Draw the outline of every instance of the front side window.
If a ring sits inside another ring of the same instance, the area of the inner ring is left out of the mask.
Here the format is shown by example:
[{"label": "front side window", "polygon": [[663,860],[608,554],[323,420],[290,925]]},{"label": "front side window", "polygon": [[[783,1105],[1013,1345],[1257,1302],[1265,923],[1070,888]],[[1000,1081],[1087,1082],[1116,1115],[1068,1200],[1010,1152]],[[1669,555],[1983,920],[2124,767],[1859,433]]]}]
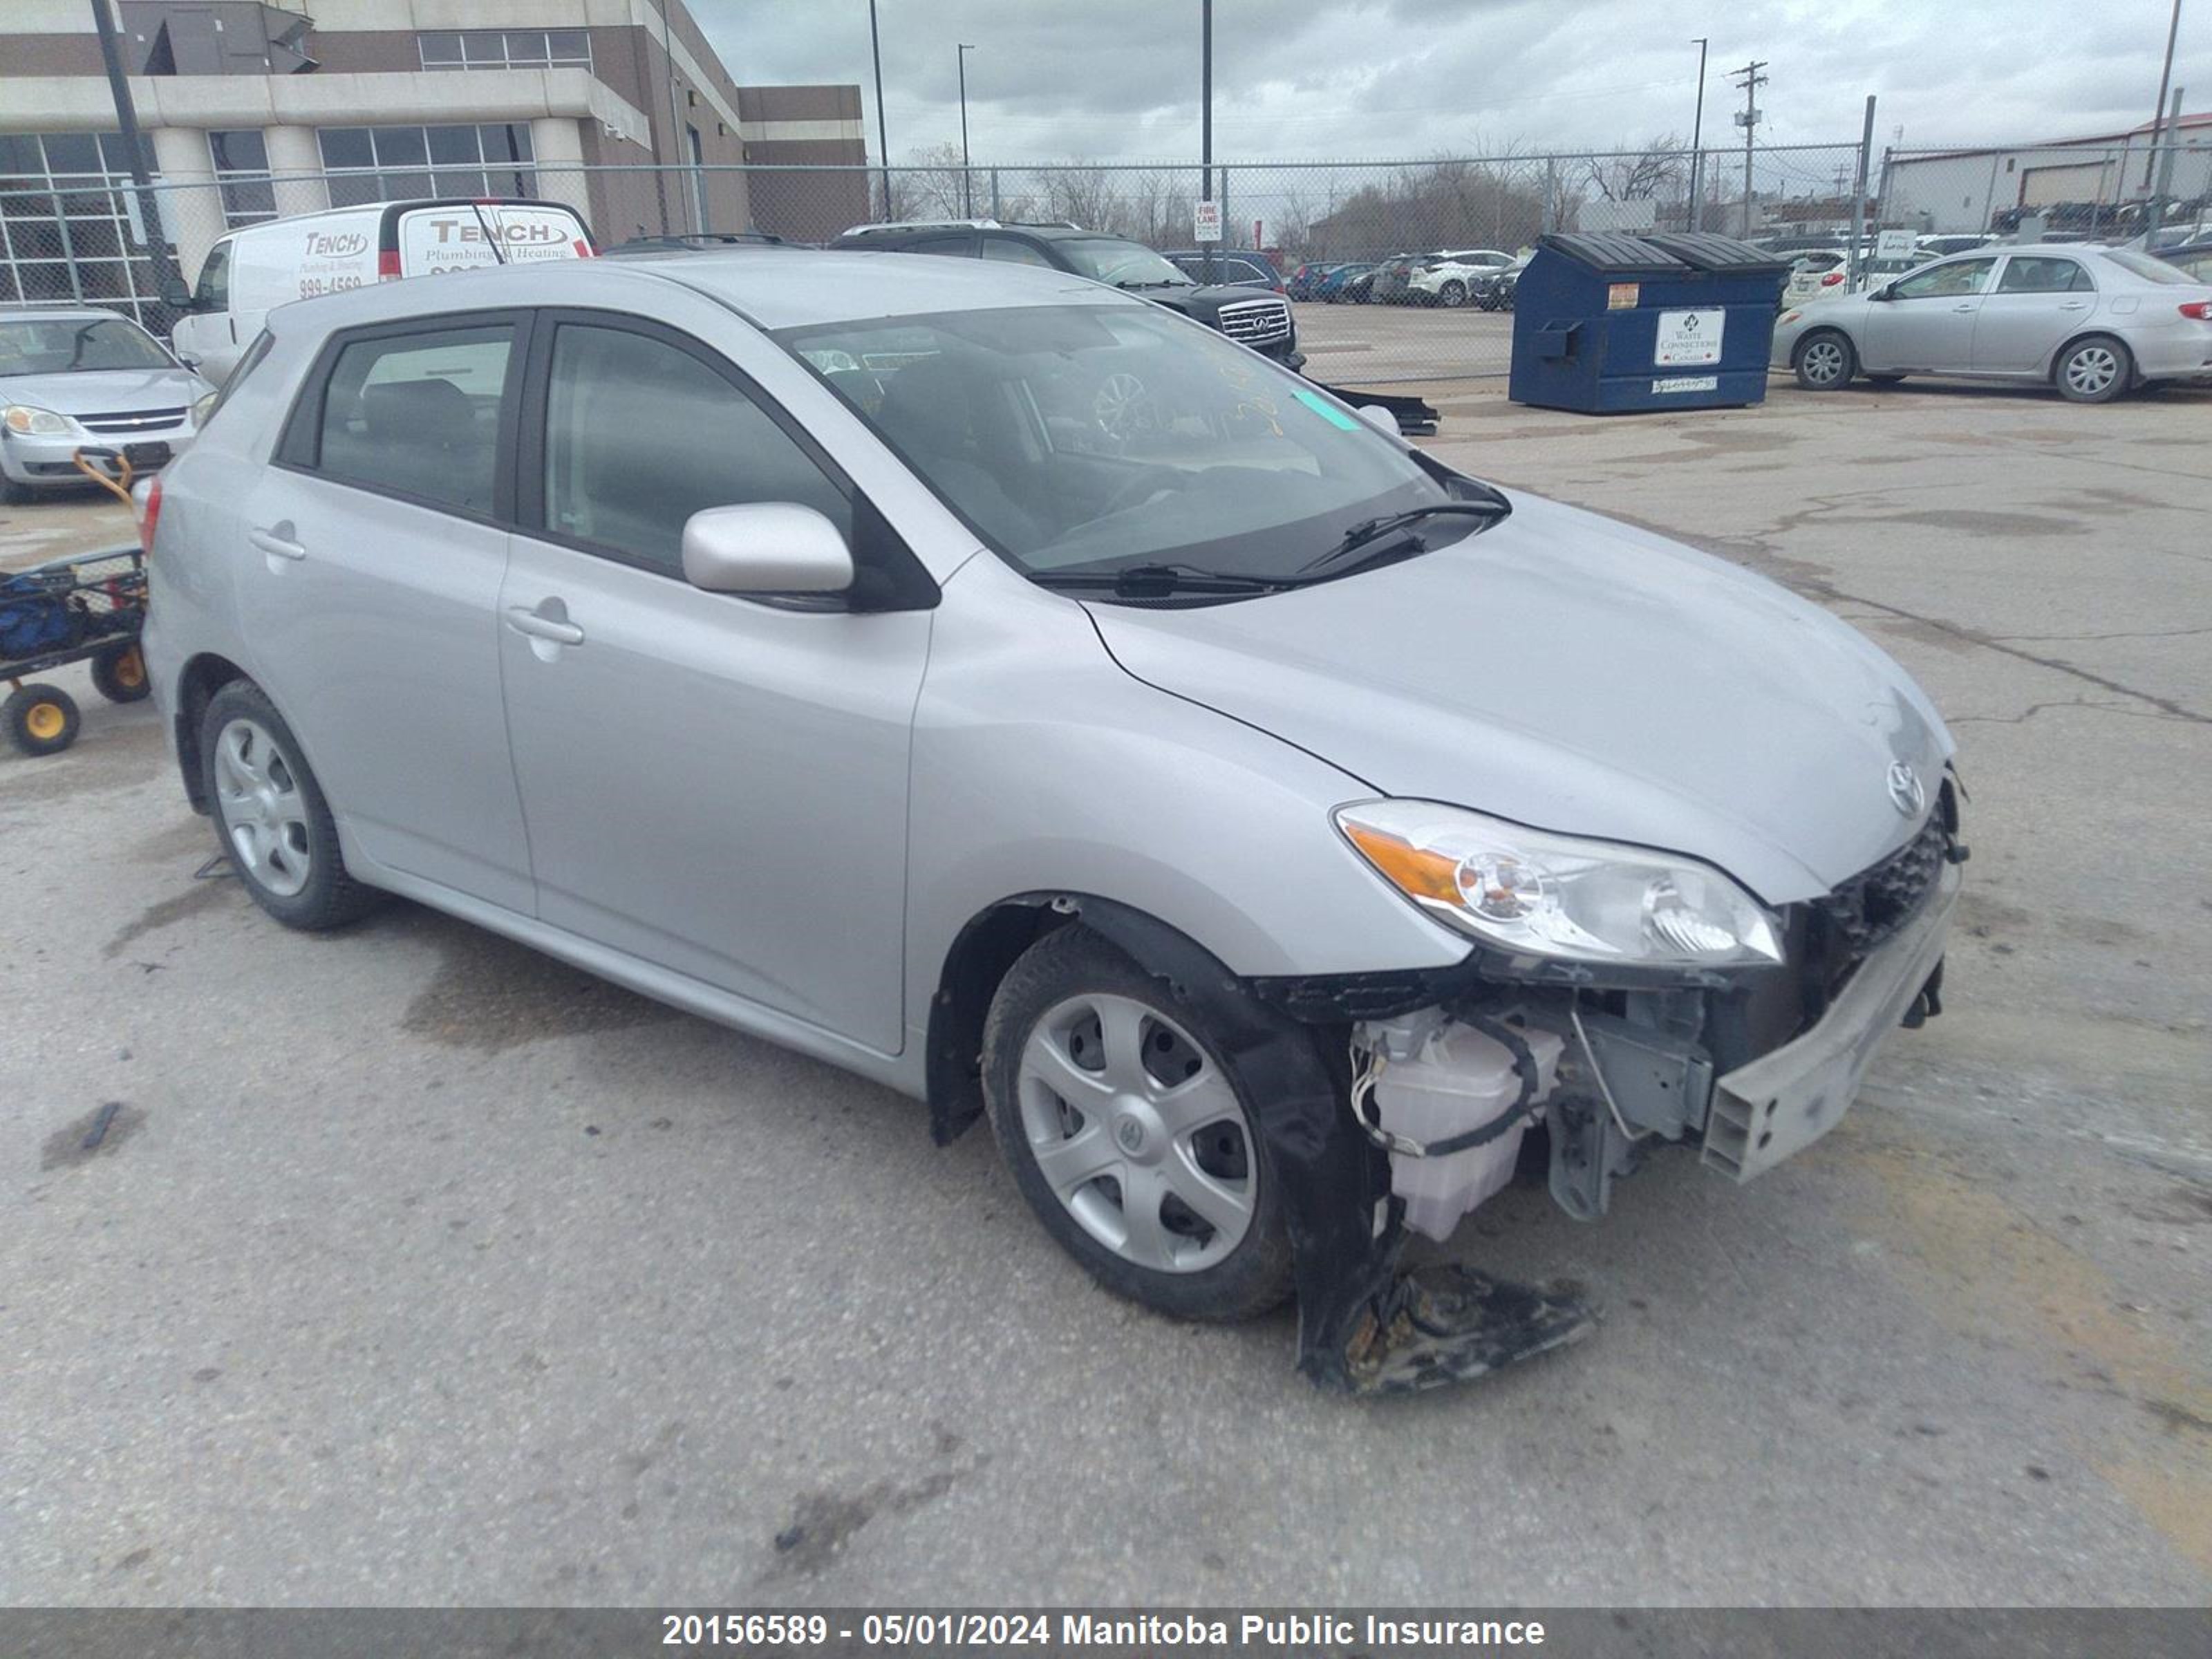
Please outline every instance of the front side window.
[{"label": "front side window", "polygon": [[555,337],[545,416],[544,526],[564,537],[591,543],[631,562],[680,574],[682,531],[690,514],[708,507],[762,502],[794,502],[822,511],[851,540],[853,514],[846,495],[757,403],[700,356],[659,338],[623,329],[562,323]]},{"label": "front side window", "polygon": [[194,293],[193,306],[198,310],[219,313],[228,309],[229,293],[229,264],[233,244],[227,240],[216,243],[204,260]]},{"label": "front side window", "polygon": [[501,403],[512,359],[514,325],[501,324],[422,331],[354,341],[343,348],[332,367],[324,392],[314,470],[331,478],[481,514],[492,511],[496,471]]},{"label": "front side window", "polygon": [[[1150,307],[1087,305],[1003,308],[806,326],[775,336],[846,399],[935,491],[1024,574],[1108,573],[1143,562],[1184,562],[1239,576],[1283,576],[1334,545],[1363,520],[1451,498],[1407,453],[1293,376],[1202,327]],[[1456,517],[1429,520],[1421,533],[1434,544],[1462,537],[1472,520]]]},{"label": "front side window", "polygon": [[1897,283],[1895,293],[1899,300],[1971,296],[1984,291],[1996,261],[1993,258],[1957,260],[1933,266]]},{"label": "front side window", "polygon": [[2070,258],[2014,256],[2008,259],[1996,291],[2001,294],[2046,294],[2090,290],[2093,284],[2079,263]]}]

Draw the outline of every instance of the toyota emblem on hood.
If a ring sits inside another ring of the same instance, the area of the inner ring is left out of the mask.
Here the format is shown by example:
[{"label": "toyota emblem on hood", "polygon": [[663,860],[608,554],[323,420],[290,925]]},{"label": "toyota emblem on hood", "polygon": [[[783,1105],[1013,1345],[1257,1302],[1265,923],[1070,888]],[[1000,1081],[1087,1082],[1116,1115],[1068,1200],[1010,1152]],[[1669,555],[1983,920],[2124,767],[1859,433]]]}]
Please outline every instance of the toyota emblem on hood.
[{"label": "toyota emblem on hood", "polygon": [[1887,775],[1887,789],[1892,801],[1900,813],[1909,817],[1917,816],[1926,804],[1924,787],[1911,767],[1901,761],[1891,763]]}]

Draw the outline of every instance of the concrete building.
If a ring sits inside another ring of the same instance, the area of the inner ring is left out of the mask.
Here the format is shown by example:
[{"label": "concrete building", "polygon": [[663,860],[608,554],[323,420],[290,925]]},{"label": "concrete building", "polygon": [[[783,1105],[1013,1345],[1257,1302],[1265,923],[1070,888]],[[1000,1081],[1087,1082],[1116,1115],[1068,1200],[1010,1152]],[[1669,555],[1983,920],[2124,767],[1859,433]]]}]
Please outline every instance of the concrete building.
[{"label": "concrete building", "polygon": [[[858,87],[739,87],[678,0],[112,0],[165,233],[188,280],[216,237],[240,223],[380,198],[433,194],[544,196],[576,206],[603,244],[647,233],[757,228],[818,239],[868,216],[867,157]],[[88,0],[7,0],[0,7],[0,301],[88,298],[146,311],[154,286],[137,198],[112,186],[128,173]],[[850,173],[747,174],[742,165],[849,166]]]},{"label": "concrete building", "polygon": [[[2127,131],[2054,140],[2030,145],[1893,155],[1884,170],[1881,195],[1883,220],[1932,232],[1981,232],[2003,228],[2002,216],[2043,214],[2055,228],[2087,214],[2102,218],[2128,204],[2140,202],[2155,188],[2153,125],[2147,122]],[[2167,140],[2172,157],[2167,195],[2184,203],[2198,200],[2212,191],[2212,112],[2182,115]]]}]

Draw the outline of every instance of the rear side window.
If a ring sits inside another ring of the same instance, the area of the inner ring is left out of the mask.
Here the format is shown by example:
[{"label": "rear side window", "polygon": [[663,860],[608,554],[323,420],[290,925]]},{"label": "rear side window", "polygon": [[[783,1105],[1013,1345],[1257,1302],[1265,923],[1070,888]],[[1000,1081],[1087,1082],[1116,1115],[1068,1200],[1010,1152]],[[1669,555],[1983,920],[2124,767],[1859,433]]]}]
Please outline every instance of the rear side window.
[{"label": "rear side window", "polygon": [[680,574],[682,528],[693,513],[713,507],[761,502],[796,502],[823,512],[851,542],[853,514],[847,495],[757,403],[702,357],[661,339],[627,330],[563,323],[556,333],[550,369],[544,445],[545,526],[556,534],[593,544],[627,562]]},{"label": "rear side window", "polygon": [[502,398],[510,369],[514,330],[509,323],[380,336],[353,341],[340,350],[325,386],[313,470],[337,480],[484,515],[492,512]]},{"label": "rear side window", "polygon": [[2069,258],[2015,256],[2008,259],[1996,291],[2001,294],[2031,294],[2089,291],[2093,284],[2079,263]]},{"label": "rear side window", "polygon": [[973,239],[968,234],[927,237],[907,244],[898,251],[932,255],[969,258],[974,252]]}]

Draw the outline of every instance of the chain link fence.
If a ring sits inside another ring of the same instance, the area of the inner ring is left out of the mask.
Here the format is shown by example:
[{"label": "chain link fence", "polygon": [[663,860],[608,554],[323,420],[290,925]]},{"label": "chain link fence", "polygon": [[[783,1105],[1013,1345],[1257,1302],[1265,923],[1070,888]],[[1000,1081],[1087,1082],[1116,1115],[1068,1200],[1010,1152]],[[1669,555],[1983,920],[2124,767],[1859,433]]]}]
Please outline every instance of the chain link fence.
[{"label": "chain link fence", "polygon": [[[1336,384],[1381,386],[1504,374],[1510,365],[1514,265],[1547,231],[1710,230],[1759,240],[1782,252],[1862,263],[1850,234],[2134,235],[2155,209],[2172,233],[2209,216],[2212,149],[2184,149],[2153,157],[2147,144],[2007,150],[1892,150],[1873,156],[1850,144],[1507,155],[1399,161],[1247,162],[1220,166],[1084,163],[871,167],[580,167],[481,157],[453,166],[375,166],[289,175],[243,166],[135,190],[119,170],[0,178],[0,303],[88,302],[115,308],[164,333],[178,314],[161,292],[165,258],[190,285],[216,240],[244,224],[364,202],[429,196],[533,198],[574,206],[603,249],[640,237],[750,229],[817,246],[866,222],[967,219],[1072,225],[1145,243],[1200,279],[1285,287],[1314,376]],[[1224,240],[1203,247],[1194,240],[1194,207],[1207,194],[1219,208]]]}]

